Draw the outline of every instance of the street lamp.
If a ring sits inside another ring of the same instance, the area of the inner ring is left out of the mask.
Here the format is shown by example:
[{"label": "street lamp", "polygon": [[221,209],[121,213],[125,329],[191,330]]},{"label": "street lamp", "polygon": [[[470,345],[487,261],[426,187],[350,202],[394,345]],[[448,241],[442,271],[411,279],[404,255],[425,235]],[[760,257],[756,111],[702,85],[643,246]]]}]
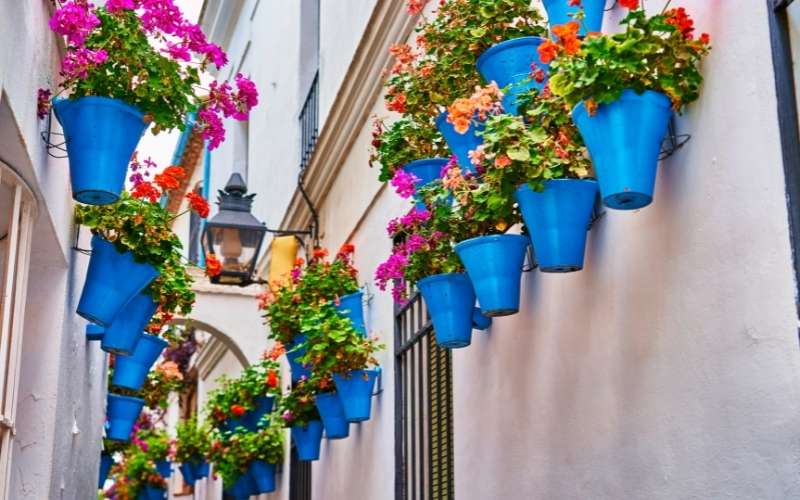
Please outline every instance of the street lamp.
[{"label": "street lamp", "polygon": [[209,279],[214,283],[246,286],[254,282],[254,272],[259,252],[265,235],[268,230],[265,224],[254,217],[251,212],[254,194],[247,194],[247,187],[243,179],[238,173],[233,173],[228,181],[223,191],[218,191],[219,212],[206,223],[202,240],[204,253],[213,253],[221,262],[221,273]]}]

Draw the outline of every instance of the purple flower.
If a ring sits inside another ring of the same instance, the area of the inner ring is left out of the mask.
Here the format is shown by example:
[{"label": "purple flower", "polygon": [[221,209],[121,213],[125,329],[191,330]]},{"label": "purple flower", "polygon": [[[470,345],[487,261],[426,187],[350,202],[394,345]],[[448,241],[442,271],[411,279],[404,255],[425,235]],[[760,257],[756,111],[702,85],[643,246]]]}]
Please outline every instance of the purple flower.
[{"label": "purple flower", "polygon": [[398,168],[390,182],[400,197],[406,199],[412,196],[416,191],[416,184],[421,180],[413,174],[408,173],[401,168]]},{"label": "purple flower", "polygon": [[294,418],[293,414],[290,410],[286,410],[281,416],[281,418],[287,422],[291,422]]},{"label": "purple flower", "polygon": [[240,73],[236,75],[235,81],[237,88],[236,98],[241,104],[243,109],[244,117],[236,119],[246,120],[250,110],[258,104],[258,92],[255,84]]},{"label": "purple flower", "polygon": [[173,59],[178,60],[182,60],[188,62],[191,60],[191,55],[189,50],[187,46],[183,44],[174,44],[168,42],[166,51],[162,49],[162,53],[163,52],[167,52]]},{"label": "purple flower", "polygon": [[69,45],[77,47],[83,46],[86,39],[94,28],[100,25],[100,21],[92,11],[94,7],[92,3],[72,0],[69,0],[60,8],[55,11],[49,22],[50,29],[58,34],[65,36]]},{"label": "purple flower", "polygon": [[40,119],[44,119],[47,115],[50,109],[50,100],[51,94],[50,90],[39,88],[37,95],[37,117]]},{"label": "purple flower", "polygon": [[107,0],[105,6],[108,11],[114,13],[121,10],[135,10],[136,6],[133,0]]},{"label": "purple flower", "polygon": [[209,142],[209,150],[215,149],[225,140],[225,130],[221,119],[217,113],[209,109],[205,108],[198,113],[198,124],[200,127],[202,137]]}]

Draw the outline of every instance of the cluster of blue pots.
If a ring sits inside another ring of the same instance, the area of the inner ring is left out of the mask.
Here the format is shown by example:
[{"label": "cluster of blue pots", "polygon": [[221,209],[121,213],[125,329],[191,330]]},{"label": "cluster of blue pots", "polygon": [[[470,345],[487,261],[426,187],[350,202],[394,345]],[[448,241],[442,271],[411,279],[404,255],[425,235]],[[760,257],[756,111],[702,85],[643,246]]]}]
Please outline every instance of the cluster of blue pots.
[{"label": "cluster of blue pots", "polygon": [[179,468],[186,483],[192,485],[198,480],[208,477],[209,473],[209,463],[202,457],[198,456],[192,460],[182,463]]},{"label": "cluster of blue pots", "polygon": [[246,473],[242,474],[232,486],[225,485],[225,493],[230,496],[236,499],[246,499],[251,496],[274,492],[276,488],[276,465],[258,460],[254,460],[249,463]]},{"label": "cluster of blue pots", "polygon": [[53,110],[63,129],[69,160],[73,198],[82,203],[93,205],[103,205],[113,203],[118,199],[124,186],[128,165],[141,137],[148,126],[143,115],[137,108],[117,99],[95,96],[89,96],[76,99],[54,99]]}]

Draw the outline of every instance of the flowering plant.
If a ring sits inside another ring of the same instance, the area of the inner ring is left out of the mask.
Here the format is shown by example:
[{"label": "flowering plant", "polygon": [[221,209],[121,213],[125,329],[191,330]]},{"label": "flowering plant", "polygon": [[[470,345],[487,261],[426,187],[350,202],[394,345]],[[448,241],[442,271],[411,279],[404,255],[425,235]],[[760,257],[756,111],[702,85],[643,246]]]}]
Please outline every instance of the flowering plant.
[{"label": "flowering plant", "polygon": [[578,25],[576,20],[552,30],[559,40],[543,43],[539,48],[540,58],[545,62],[550,62],[550,85],[553,93],[563,97],[571,107],[583,100],[591,115],[598,105],[615,101],[624,89],[632,89],[639,93],[648,90],[662,92],[670,98],[674,109],[678,110],[698,98],[702,77],[698,67],[701,60],[710,50],[710,37],[705,33],[694,39],[694,22],[683,8],[666,8],[658,14],[648,17],[643,8],[638,8],[638,0],[626,0],[625,5],[631,10],[621,23],[626,29],[621,33],[610,35],[591,35],[582,41],[577,37]]},{"label": "flowering plant", "polygon": [[165,479],[158,473],[155,463],[151,457],[138,446],[129,446],[126,450],[121,461],[112,467],[111,472],[114,482],[105,492],[106,497],[124,500],[135,500],[140,491],[147,487],[166,488],[167,484]]},{"label": "flowering plant", "polygon": [[457,133],[461,134],[465,134],[469,129],[472,124],[482,123],[490,117],[503,113],[501,101],[503,94],[495,82],[492,82],[485,86],[476,86],[473,93],[468,97],[459,98],[447,107],[448,112],[447,121],[452,124]]},{"label": "flowering plant", "polygon": [[[87,0],[65,0],[58,3],[50,22],[51,30],[64,37],[67,47],[61,70],[62,81],[59,87],[71,97],[100,96],[119,99],[138,108],[154,124],[153,132],[183,127],[185,114],[199,109],[197,126],[213,150],[224,138],[223,117],[244,120],[258,101],[258,94],[252,82],[241,75],[236,76],[237,91],[233,92],[229,83],[212,83],[207,97],[201,98],[198,94],[201,73],[210,63],[221,69],[227,62],[227,57],[220,47],[209,43],[199,26],[187,21],[172,0],[109,0],[104,6],[96,7]],[[42,101],[49,98],[49,94],[40,91],[40,116],[44,115]],[[200,59],[192,64],[192,55]]]},{"label": "flowering plant", "polygon": [[243,459],[244,453],[242,440],[244,433],[225,434],[216,429],[212,432],[208,458],[214,465],[214,474],[222,479],[224,488],[230,488],[239,478],[247,472],[248,462]]},{"label": "flowering plant", "polygon": [[533,89],[523,96],[521,109],[524,117],[505,114],[493,116],[486,121],[485,128],[481,133],[484,143],[472,152],[471,159],[482,176],[482,182],[493,188],[494,196],[504,197],[505,201],[499,200],[493,203],[513,203],[513,192],[520,184],[528,183],[535,191],[542,191],[545,180],[565,178],[584,178],[591,174],[592,166],[579,132],[571,120],[568,107],[563,99],[553,95],[546,86],[543,91]]},{"label": "flowering plant", "polygon": [[352,263],[354,245],[346,244],[340,248],[332,262],[327,261],[328,250],[321,248],[314,249],[309,263],[304,267],[305,261],[298,258],[290,274],[291,279],[274,290],[269,290],[260,296],[261,306],[270,325],[269,337],[284,344],[290,344],[295,336],[301,331],[300,320],[300,305],[314,305],[325,304],[332,301],[337,302],[340,297],[358,291],[357,271]]},{"label": "flowering plant", "polygon": [[387,232],[394,242],[390,256],[375,269],[375,280],[380,290],[385,290],[391,283],[393,297],[397,303],[402,303],[407,299],[409,288],[422,278],[436,274],[458,272],[463,271],[463,266],[453,247],[456,241],[450,231],[458,228],[458,225],[449,225],[454,214],[452,204],[440,201],[449,199],[451,193],[438,181],[422,187],[418,194],[426,200],[429,209],[414,208],[406,215],[391,220],[387,226]]},{"label": "flowering plant", "polygon": [[194,414],[192,417],[177,424],[176,429],[175,456],[176,461],[182,463],[186,463],[208,453],[209,443],[209,435],[210,429],[203,425],[199,425]]},{"label": "flowering plant", "polygon": [[166,431],[161,428],[151,427],[153,428],[144,428],[140,429],[132,436],[131,443],[137,446],[146,454],[149,459],[156,461],[166,460],[170,454],[171,448],[171,441]]},{"label": "flowering plant", "polygon": [[425,123],[421,123],[410,117],[403,117],[387,127],[383,119],[375,119],[373,127],[370,160],[370,166],[380,165],[379,181],[385,182],[393,179],[401,170],[402,166],[412,161],[424,158],[449,156],[449,151],[441,135],[429,120]]},{"label": "flowering plant", "polygon": [[306,353],[299,361],[305,364],[309,364],[313,373],[312,380],[318,380],[317,388],[322,391],[331,388],[328,384],[329,377],[334,373],[346,374],[353,370],[363,369],[379,364],[373,355],[385,347],[374,338],[363,336],[356,330],[350,319],[343,316],[329,303],[318,307],[305,307],[302,313],[301,328],[306,337]]},{"label": "flowering plant", "polygon": [[241,459],[247,462],[258,460],[271,464],[277,464],[283,462],[284,449],[283,444],[283,436],[284,432],[279,425],[265,427],[256,432],[251,432],[241,435],[241,447],[243,455]]},{"label": "flowering plant", "polygon": [[236,391],[238,396],[238,403],[242,405],[248,410],[252,410],[255,406],[255,397],[270,395],[273,396],[279,396],[281,392],[280,387],[280,365],[277,361],[277,358],[266,357],[257,363],[249,366],[244,370],[238,379],[234,382],[230,388]]},{"label": "flowering plant", "polygon": [[[416,42],[421,51],[416,51],[406,44],[394,46],[391,50],[396,60],[386,84],[387,91],[386,100],[388,109],[418,117],[434,117],[455,99],[469,94],[474,87],[482,83],[475,66],[478,57],[492,45],[505,40],[525,36],[543,36],[547,33],[541,16],[530,0],[451,0],[441,3],[434,16],[419,26]],[[408,10],[413,13],[418,13],[422,6],[418,3]]]},{"label": "flowering plant", "polygon": [[292,385],[288,391],[281,399],[278,406],[278,410],[285,427],[300,426],[306,426],[309,422],[320,419],[313,395],[319,390],[315,382],[304,378]]}]

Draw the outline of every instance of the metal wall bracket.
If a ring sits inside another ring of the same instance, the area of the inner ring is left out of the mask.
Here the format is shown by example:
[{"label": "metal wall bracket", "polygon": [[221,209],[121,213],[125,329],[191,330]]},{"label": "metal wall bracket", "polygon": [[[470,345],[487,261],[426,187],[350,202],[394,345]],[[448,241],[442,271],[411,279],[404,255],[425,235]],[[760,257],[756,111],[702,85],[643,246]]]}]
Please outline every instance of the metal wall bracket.
[{"label": "metal wall bracket", "polygon": [[[50,108],[47,119],[47,127],[45,131],[41,132],[40,136],[46,147],[47,154],[52,157],[58,159],[67,158],[66,139],[63,133],[59,133],[52,130],[53,112],[52,105]],[[55,153],[54,151],[57,151],[61,153]]]}]

